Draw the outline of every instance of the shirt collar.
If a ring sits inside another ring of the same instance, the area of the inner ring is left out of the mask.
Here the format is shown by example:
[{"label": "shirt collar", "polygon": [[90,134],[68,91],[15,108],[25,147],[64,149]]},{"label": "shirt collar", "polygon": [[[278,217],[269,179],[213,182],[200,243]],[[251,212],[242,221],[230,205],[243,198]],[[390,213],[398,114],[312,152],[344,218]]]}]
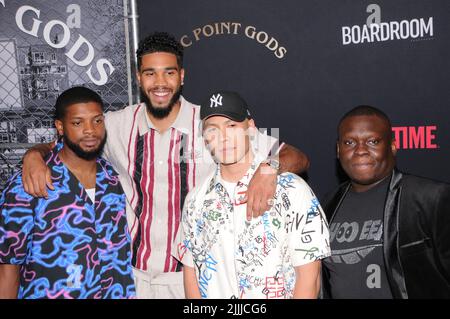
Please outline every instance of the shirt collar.
[{"label": "shirt collar", "polygon": [[[192,130],[193,111],[192,108],[193,108],[192,104],[185,100],[183,96],[180,96],[181,106],[178,114],[175,120],[170,127],[175,129],[185,134],[189,134]],[[138,115],[137,113],[139,124],[139,133],[141,136],[147,133],[152,129],[155,129],[154,125],[151,121],[147,113],[146,106],[144,102],[139,105]]]},{"label": "shirt collar", "polygon": [[[52,170],[52,180],[58,181],[62,178],[64,178],[64,174],[60,174],[66,169],[69,170],[60,159],[59,154],[63,146],[63,142],[60,140],[53,150],[49,154],[46,159],[46,163],[48,167]],[[99,157],[96,159],[97,167],[97,182],[104,179],[108,180],[110,182],[116,182],[118,179],[118,174],[114,171],[112,167],[105,159]],[[102,178],[99,178],[100,174]]]},{"label": "shirt collar", "polygon": [[[239,193],[247,190],[248,185],[250,181],[255,173],[259,165],[263,160],[261,157],[255,154],[254,157],[253,161],[246,173],[236,184],[237,186],[236,191]],[[220,168],[220,165],[217,165],[215,174],[214,175],[210,182],[208,189],[208,193],[219,184],[223,186],[221,183],[222,180]]]}]

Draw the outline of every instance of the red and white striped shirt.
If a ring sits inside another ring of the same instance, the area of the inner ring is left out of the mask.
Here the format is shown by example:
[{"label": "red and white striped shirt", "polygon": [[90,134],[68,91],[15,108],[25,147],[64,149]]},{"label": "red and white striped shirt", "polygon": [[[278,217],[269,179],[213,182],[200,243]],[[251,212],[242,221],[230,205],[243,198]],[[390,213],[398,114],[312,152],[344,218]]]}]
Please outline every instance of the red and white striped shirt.
[{"label": "red and white striped shirt", "polygon": [[[133,266],[143,271],[149,272],[154,276],[160,273],[178,271],[178,261],[171,256],[172,245],[178,230],[184,200],[188,192],[210,174],[215,168],[215,164],[203,141],[201,131],[200,106],[192,104],[181,97],[181,106],[178,116],[169,129],[161,133],[155,129],[147,114],[145,104],[132,105],[118,111],[106,113],[105,121],[108,135],[104,155],[111,163],[118,173],[127,198],[127,218],[132,238]],[[267,155],[277,140],[264,134],[258,134],[256,151],[260,154]]]}]

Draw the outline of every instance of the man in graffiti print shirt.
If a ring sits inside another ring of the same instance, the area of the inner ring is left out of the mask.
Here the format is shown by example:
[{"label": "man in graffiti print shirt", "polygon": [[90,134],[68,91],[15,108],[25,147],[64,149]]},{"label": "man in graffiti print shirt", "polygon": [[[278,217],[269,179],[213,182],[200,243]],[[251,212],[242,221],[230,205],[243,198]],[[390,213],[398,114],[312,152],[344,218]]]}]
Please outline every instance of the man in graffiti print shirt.
[{"label": "man in graffiti print shirt", "polygon": [[[125,196],[116,173],[108,162],[98,156],[101,152],[106,138],[101,99],[96,93],[86,88],[76,87],[62,93],[56,103],[56,126],[59,134],[63,136],[64,143],[59,143],[47,157],[46,162],[51,171],[54,190],[50,191],[47,198],[37,198],[27,194],[23,187],[21,173],[16,174],[9,182],[0,199],[0,298],[79,298],[83,299],[128,298],[136,296],[131,264],[130,238],[127,226],[125,210]],[[85,174],[79,173],[79,167]]]},{"label": "man in graffiti print shirt", "polygon": [[182,222],[173,254],[178,259],[184,264],[184,282],[186,298],[317,298],[320,286],[320,260],[330,255],[328,227],[319,203],[309,186],[299,176],[289,173],[278,175],[276,191],[271,203],[271,209],[252,221],[246,221],[244,195],[250,180],[262,159],[253,153],[249,145],[249,132],[255,127],[245,102],[237,93],[222,91],[214,94],[210,97],[211,101],[221,100],[220,105],[205,103],[201,109],[201,118],[203,122],[203,135],[206,143],[213,156],[218,163],[217,170],[188,194],[183,211]]}]

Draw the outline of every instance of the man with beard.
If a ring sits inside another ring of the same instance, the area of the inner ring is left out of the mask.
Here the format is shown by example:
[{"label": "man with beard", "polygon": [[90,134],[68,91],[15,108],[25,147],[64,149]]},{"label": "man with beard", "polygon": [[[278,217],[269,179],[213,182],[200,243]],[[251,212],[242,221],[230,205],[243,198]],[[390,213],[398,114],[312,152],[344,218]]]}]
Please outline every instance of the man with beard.
[{"label": "man with beard", "polygon": [[[104,154],[118,172],[127,198],[127,217],[132,237],[133,263],[135,270],[137,297],[142,298],[184,298],[184,293],[181,266],[171,255],[173,241],[178,229],[185,196],[196,185],[214,168],[215,164],[204,144],[201,132],[200,107],[185,100],[181,95],[185,72],[183,66],[183,47],[174,37],[166,33],[156,32],[142,40],[137,51],[138,70],[137,78],[141,88],[143,103],[129,106],[119,111],[106,113],[105,122],[109,137]],[[268,209],[276,187],[276,174],[285,171],[298,172],[307,168],[308,161],[305,155],[292,147],[282,144],[279,148],[276,139],[262,134],[257,134],[252,144],[256,152],[265,158],[272,153],[256,172],[247,192],[247,216],[259,215]],[[27,191],[38,196],[45,196],[46,192],[45,164],[40,157],[48,151],[49,146],[41,148],[40,152],[32,151],[24,158],[24,184]]]},{"label": "man with beard", "polygon": [[89,89],[81,87],[74,87],[62,93],[56,101],[55,126],[62,142],[46,156],[46,164],[51,171],[52,190],[48,192],[48,198],[37,198],[25,193],[20,172],[12,177],[2,195],[0,201],[0,298],[79,298],[83,299],[128,298],[136,296],[131,263],[130,236],[127,226],[125,196],[117,174],[108,162],[99,157],[106,142],[106,132],[104,123],[103,104],[99,95]]}]

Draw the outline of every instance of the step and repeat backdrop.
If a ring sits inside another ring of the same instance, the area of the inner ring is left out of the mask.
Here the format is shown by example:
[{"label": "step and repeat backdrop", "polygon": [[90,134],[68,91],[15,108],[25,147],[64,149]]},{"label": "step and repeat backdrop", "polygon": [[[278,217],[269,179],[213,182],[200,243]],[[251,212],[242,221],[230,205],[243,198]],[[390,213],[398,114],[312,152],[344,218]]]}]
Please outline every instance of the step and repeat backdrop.
[{"label": "step and repeat backdrop", "polygon": [[[450,114],[450,1],[446,0],[318,0],[269,0],[185,1],[181,0],[151,1],[137,0],[140,39],[152,31],[166,31],[175,35],[185,48],[185,62],[186,76],[183,94],[190,101],[199,104],[211,90],[224,89],[239,91],[249,103],[258,126],[308,154],[312,164],[305,178],[321,198],[344,178],[335,157],[336,125],[342,114],[356,105],[367,104],[381,108],[391,117],[398,146],[398,166],[405,171],[450,182],[449,148]],[[128,24],[130,0],[66,0],[58,1],[38,0],[18,1],[0,0],[0,190],[14,170],[20,168],[20,159],[28,146],[54,139],[53,107],[56,97],[64,90],[74,85],[85,85],[98,91],[106,102],[108,109],[119,109],[136,99],[134,74],[130,74],[134,53],[128,44]]]},{"label": "step and repeat backdrop", "polygon": [[138,4],[140,38],[153,31],[166,31],[175,35],[185,48],[185,65],[186,74],[183,95],[192,102],[200,104],[210,90],[225,89],[239,91],[250,105],[258,126],[279,135],[280,139],[299,148],[309,155],[312,164],[305,177],[321,198],[344,178],[336,160],[336,126],[339,119],[346,111],[360,104],[368,104],[384,110],[391,118],[398,149],[398,167],[404,171],[450,182],[450,74],[450,0],[340,0],[301,1],[287,0],[257,0],[197,1],[169,0],[160,2],[140,0]]}]

